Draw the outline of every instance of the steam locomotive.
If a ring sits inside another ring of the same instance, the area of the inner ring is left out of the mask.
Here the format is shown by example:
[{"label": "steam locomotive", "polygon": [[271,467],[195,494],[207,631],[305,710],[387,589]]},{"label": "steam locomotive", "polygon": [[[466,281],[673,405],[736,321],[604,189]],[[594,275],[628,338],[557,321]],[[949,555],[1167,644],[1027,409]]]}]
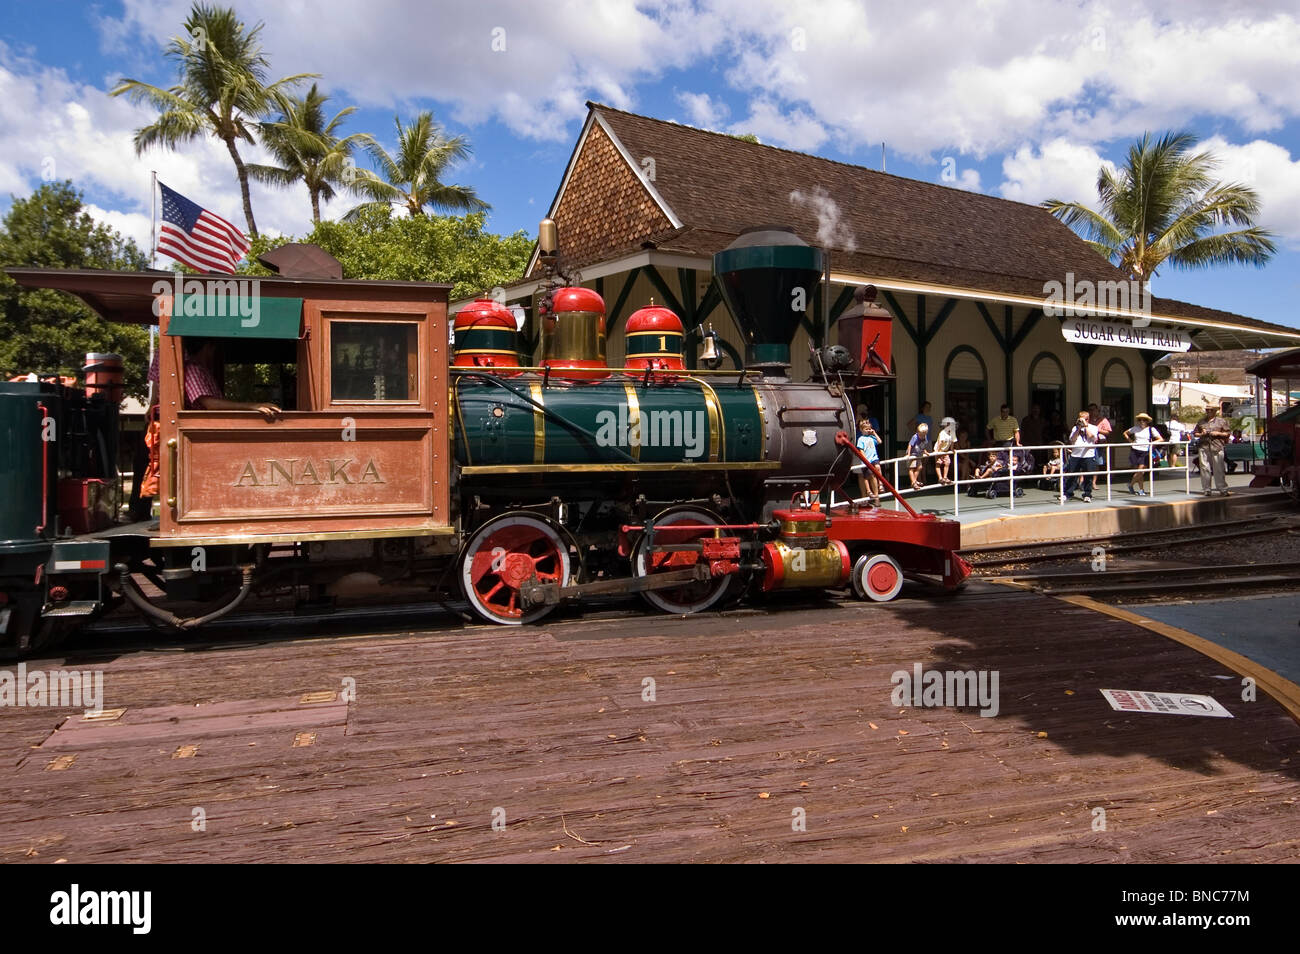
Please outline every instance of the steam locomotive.
[{"label": "steam locomotive", "polygon": [[[754,592],[852,587],[863,599],[893,599],[907,574],[928,575],[955,589],[970,571],[957,555],[960,525],[925,514],[830,503],[856,462],[854,393],[881,380],[889,362],[850,319],[840,321],[856,338],[815,354],[813,380],[790,381],[790,344],[803,314],[790,306],[823,277],[823,253],[779,227],[752,229],[714,257],[715,282],[747,341],[743,370],[689,369],[683,355],[692,337],[702,337],[705,364],[715,351],[710,332],[687,328],[670,309],[649,305],[627,318],[625,368],[607,366],[604,303],[594,291],[564,281],[544,222],[541,259],[549,277],[534,304],[542,345],[538,365],[523,357],[514,315],[493,299],[479,299],[458,312],[448,350],[445,312],[433,304],[393,305],[391,315],[335,303],[307,304],[292,331],[299,373],[297,408],[273,425],[246,414],[207,415],[184,407],[179,336],[187,333],[179,297],[161,291],[155,310],[162,328],[163,506],[159,526],[118,523],[115,392],[88,380],[86,390],[43,381],[0,385],[0,424],[11,452],[0,470],[0,644],[31,652],[117,605],[127,604],[151,623],[183,633],[232,612],[254,594],[286,594],[317,604],[356,594],[419,593],[464,600],[479,619],[508,626],[537,621],[565,602],[603,594],[635,592],[664,613],[693,614]],[[53,288],[54,278],[29,270],[16,279]],[[164,595],[146,596],[142,579]]]}]

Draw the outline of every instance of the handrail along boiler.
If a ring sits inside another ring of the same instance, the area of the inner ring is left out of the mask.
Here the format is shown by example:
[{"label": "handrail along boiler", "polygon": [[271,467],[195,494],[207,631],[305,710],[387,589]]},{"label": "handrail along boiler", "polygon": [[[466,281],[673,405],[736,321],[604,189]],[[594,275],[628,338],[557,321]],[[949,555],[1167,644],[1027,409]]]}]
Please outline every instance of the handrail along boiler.
[{"label": "handrail along boiler", "polygon": [[[479,299],[458,312],[448,348],[446,285],[281,276],[260,281],[256,321],[209,294],[212,277],[158,282],[159,274],[10,270],[22,285],[70,290],[111,318],[160,323],[162,459],[159,526],[85,522],[85,483],[58,494],[69,478],[110,483],[115,404],[58,384],[0,387],[0,417],[17,452],[0,469],[8,490],[0,544],[0,640],[27,651],[122,602],[170,629],[187,630],[233,610],[251,594],[293,592],[305,600],[383,593],[461,595],[480,619],[511,625],[539,620],[564,601],[605,593],[636,592],[665,613],[693,614],[754,591],[852,586],[863,599],[892,599],[908,574],[930,575],[954,589],[970,571],[957,555],[959,525],[930,515],[828,504],[855,462],[853,393],[888,378],[888,316],[868,302],[840,321],[841,343],[814,353],[812,380],[790,380],[790,343],[804,313],[790,309],[795,289],[810,290],[823,276],[823,253],[782,228],[760,226],[714,256],[715,281],[745,340],[745,368],[692,370],[682,351],[698,336],[713,355],[712,331],[688,330],[671,310],[651,304],[627,318],[625,368],[608,367],[604,301],[560,271],[553,222],[539,233],[545,280],[533,305],[543,344],[537,365],[521,355],[515,315],[492,299]],[[181,340],[189,334],[219,339],[228,362],[273,362],[286,382],[281,420],[267,421],[253,413],[185,409]],[[82,415],[48,447],[39,440],[50,402]],[[162,599],[144,596],[141,577],[163,591]]]}]

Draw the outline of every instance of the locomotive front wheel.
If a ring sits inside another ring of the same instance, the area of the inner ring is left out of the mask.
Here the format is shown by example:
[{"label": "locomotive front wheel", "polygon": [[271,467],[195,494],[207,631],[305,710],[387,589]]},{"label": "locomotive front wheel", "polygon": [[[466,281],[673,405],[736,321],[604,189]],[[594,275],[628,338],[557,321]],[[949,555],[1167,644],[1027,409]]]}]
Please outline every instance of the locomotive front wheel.
[{"label": "locomotive front wheel", "polygon": [[[666,613],[677,615],[687,615],[704,611],[715,605],[729,595],[737,577],[731,574],[702,581],[697,581],[678,587],[643,591],[641,595],[648,603]],[[674,508],[665,511],[655,518],[655,524],[711,525],[724,523],[717,515],[695,508]],[[632,572],[637,577],[645,577],[656,572],[682,569],[682,566],[666,565],[656,566],[654,560],[655,554],[648,554],[647,535],[642,534],[631,555]],[[701,531],[679,530],[658,530],[654,535],[655,545],[692,542],[701,536]]]},{"label": "locomotive front wheel", "polygon": [[475,613],[488,622],[509,625],[519,625],[537,621],[554,609],[556,604],[544,604],[525,608],[521,598],[521,588],[532,581],[565,585],[569,580],[571,565],[568,545],[548,520],[529,513],[513,513],[492,519],[477,529],[466,544],[461,566],[462,591]]},{"label": "locomotive front wheel", "polygon": [[857,596],[861,599],[883,602],[894,599],[901,590],[903,582],[903,573],[899,564],[889,555],[880,553],[862,555],[855,563],[851,575],[852,585]]}]

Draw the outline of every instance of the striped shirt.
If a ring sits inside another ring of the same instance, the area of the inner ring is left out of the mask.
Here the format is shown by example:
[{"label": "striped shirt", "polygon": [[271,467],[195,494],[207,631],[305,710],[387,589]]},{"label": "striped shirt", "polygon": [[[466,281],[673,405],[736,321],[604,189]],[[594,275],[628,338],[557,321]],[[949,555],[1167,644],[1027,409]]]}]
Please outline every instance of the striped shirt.
[{"label": "striped shirt", "polygon": [[[186,410],[196,410],[198,400],[203,397],[223,397],[222,393],[211,373],[199,363],[185,362],[184,405]],[[148,373],[148,381],[157,383],[159,379],[159,353],[155,352]]]}]

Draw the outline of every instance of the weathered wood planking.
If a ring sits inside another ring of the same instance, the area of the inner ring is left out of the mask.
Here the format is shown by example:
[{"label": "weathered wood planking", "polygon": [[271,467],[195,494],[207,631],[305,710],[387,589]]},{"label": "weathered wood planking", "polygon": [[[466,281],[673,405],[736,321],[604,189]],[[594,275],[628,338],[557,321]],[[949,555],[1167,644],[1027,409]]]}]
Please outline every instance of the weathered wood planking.
[{"label": "weathered wood planking", "polygon": [[[82,739],[71,749],[37,749],[68,714],[62,710],[0,709],[0,860],[71,861],[549,861],[1275,861],[1300,859],[1300,728],[1267,698],[1242,703],[1239,678],[1206,657],[1133,626],[1037,595],[978,585],[954,600],[907,600],[886,606],[775,604],[772,612],[701,618],[563,619],[543,629],[462,628],[391,636],[299,640],[223,650],[136,653],[104,661],[104,706],[127,708],[119,721],[137,734],[90,724],[60,733]],[[926,669],[997,669],[1001,712],[983,719],[976,710],[891,705],[891,675],[918,662]],[[1098,688],[1170,689],[1215,695],[1235,714],[1231,720],[1116,713],[1101,698]],[[316,724],[223,726],[218,721],[284,713],[301,694],[342,688],[354,679],[356,702],[317,704]],[[63,753],[77,756],[67,768],[46,768]],[[192,830],[195,807],[206,814],[206,831]],[[293,746],[304,726],[316,735],[309,745]],[[792,830],[795,809],[804,811],[807,831]],[[1096,808],[1105,809],[1106,830],[1094,830]],[[647,678],[654,679],[655,701],[643,700]],[[504,813],[505,831],[491,827],[496,809]]]}]

